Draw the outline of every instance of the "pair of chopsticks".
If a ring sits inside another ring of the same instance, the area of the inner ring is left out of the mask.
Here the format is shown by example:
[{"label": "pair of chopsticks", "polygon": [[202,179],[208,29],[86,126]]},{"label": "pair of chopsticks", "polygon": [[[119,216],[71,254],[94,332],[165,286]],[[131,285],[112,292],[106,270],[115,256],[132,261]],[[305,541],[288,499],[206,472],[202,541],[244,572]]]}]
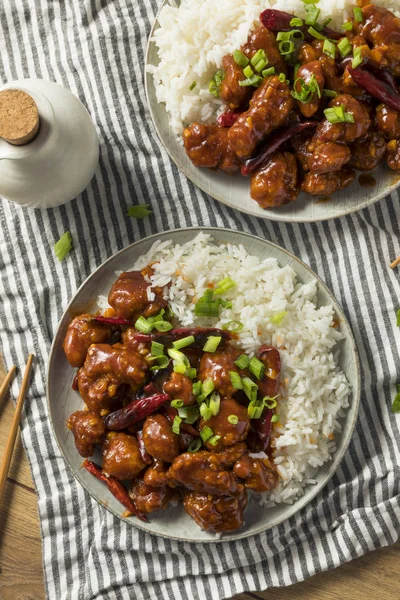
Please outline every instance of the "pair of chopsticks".
[{"label": "pair of chopsticks", "polygon": [[[14,415],[12,422],[10,431],[6,446],[4,457],[0,469],[0,504],[1,504],[14,447],[21,415],[22,408],[28,385],[31,367],[34,356],[31,353],[28,358],[19,395],[18,398]],[[8,373],[0,389],[0,402],[6,394],[10,383],[16,370],[16,366],[13,366]]]}]

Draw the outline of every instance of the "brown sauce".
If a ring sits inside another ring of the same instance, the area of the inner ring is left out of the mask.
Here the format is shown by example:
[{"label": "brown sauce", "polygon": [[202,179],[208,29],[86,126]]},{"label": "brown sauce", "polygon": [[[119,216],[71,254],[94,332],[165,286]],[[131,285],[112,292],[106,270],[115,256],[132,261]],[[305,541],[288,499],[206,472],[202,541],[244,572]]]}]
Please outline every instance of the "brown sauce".
[{"label": "brown sauce", "polygon": [[364,173],[360,175],[359,174],[358,181],[361,186],[368,187],[375,187],[376,185],[376,181],[373,175],[372,175],[368,173]]}]

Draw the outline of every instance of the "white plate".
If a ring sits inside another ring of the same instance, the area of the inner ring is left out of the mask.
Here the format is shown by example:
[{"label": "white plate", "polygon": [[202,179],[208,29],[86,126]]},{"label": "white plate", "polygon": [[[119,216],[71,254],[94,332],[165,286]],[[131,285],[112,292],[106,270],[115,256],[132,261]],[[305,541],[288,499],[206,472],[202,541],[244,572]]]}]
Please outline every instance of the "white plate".
[{"label": "white plate", "polygon": [[[290,265],[296,273],[300,282],[305,283],[313,278],[318,280],[318,305],[332,304],[345,339],[340,343],[340,366],[352,386],[347,413],[341,433],[336,435],[337,449],[331,461],[322,466],[316,477],[316,485],[309,486],[302,497],[292,505],[281,505],[271,509],[262,509],[255,499],[251,498],[245,514],[245,524],[239,531],[223,536],[221,540],[235,540],[259,533],[284,521],[309,503],[331,478],[343,456],[348,445],[356,422],[360,395],[360,379],[357,353],[353,336],[344,314],[325,284],[303,263],[293,255],[270,242],[248,234],[218,228],[188,228],[154,235],[132,244],[109,259],[94,272],[79,289],[64,313],[53,342],[48,365],[47,393],[49,412],[54,432],[61,451],[73,474],[95,500],[102,504],[117,517],[150,533],[189,542],[200,542],[219,541],[214,535],[201,530],[193,520],[186,514],[181,506],[150,515],[150,521],[147,525],[133,517],[125,518],[121,516],[124,509],[103,484],[81,467],[82,459],[76,450],[73,436],[66,426],[66,422],[71,413],[82,408],[82,398],[70,388],[76,371],[67,363],[62,346],[68,324],[75,314],[93,311],[98,294],[107,295],[116,277],[115,272],[129,270],[140,256],[147,252],[156,240],[172,239],[174,243],[182,244],[193,238],[201,231],[210,232],[217,243],[243,244],[247,251],[264,259],[270,257],[276,258],[281,266]],[[93,460],[100,462],[100,450]]]},{"label": "white plate", "polygon": [[[168,154],[182,172],[198,187],[218,201],[240,211],[260,218],[288,222],[309,222],[325,220],[345,215],[364,208],[373,203],[383,198],[399,186],[400,182],[400,174],[392,171],[386,165],[382,165],[372,173],[376,182],[375,187],[368,187],[360,185],[357,179],[347,188],[332,195],[329,200],[317,198],[301,193],[295,202],[282,207],[264,210],[250,197],[249,188],[249,179],[238,175],[229,175],[222,172],[194,167],[188,158],[183,146],[178,142],[169,125],[169,119],[164,105],[157,101],[153,77],[146,69],[145,76],[146,94],[151,117],[158,136]],[[146,56],[146,65],[157,66],[159,61],[157,47],[152,40],[154,32],[159,26],[156,18],[149,37]],[[164,5],[170,4],[169,0],[164,0],[161,10]],[[174,0],[174,4],[180,4],[180,0]]]}]

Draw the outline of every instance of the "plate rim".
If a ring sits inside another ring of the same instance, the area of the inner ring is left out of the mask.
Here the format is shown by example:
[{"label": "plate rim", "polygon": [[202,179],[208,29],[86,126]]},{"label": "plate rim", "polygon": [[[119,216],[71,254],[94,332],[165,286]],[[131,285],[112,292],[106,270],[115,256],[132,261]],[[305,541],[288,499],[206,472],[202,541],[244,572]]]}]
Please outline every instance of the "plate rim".
[{"label": "plate rim", "polygon": [[[46,382],[46,401],[51,428],[62,458],[68,470],[90,496],[99,505],[126,524],[137,528],[149,534],[181,542],[202,544],[232,542],[261,534],[285,522],[311,503],[327,484],[333,476],[347,451],[352,438],[358,417],[361,398],[361,378],[359,357],[354,335],[350,324],[341,306],[336,299],[333,293],[321,278],[304,262],[286,249],[271,241],[250,233],[239,231],[230,228],[193,226],[182,228],[175,228],[146,236],[132,243],[113,254],[97,267],[82,283],[76,291],[61,316],[54,334],[47,363]],[[335,311],[346,326],[350,334],[349,339],[351,350],[351,354],[354,359],[356,378],[355,382],[350,382],[353,394],[352,403],[350,409],[354,412],[348,433],[340,452],[331,459],[329,468],[323,480],[315,486],[309,497],[304,495],[292,504],[290,510],[283,520],[278,517],[267,526],[261,526],[254,531],[239,533],[233,537],[204,539],[188,542],[187,538],[149,531],[138,519],[128,520],[98,497],[89,487],[80,475],[81,469],[75,470],[68,460],[58,438],[53,420],[49,391],[53,359],[61,328],[66,317],[70,316],[70,308],[76,297],[91,279],[110,262],[120,255],[131,250],[143,242],[150,242],[169,235],[182,232],[193,232],[193,237],[199,233],[204,232],[212,235],[213,231],[233,234],[246,237],[277,249],[287,255],[288,260],[299,264],[318,282],[318,286],[322,287],[328,295],[334,306]]]},{"label": "plate rim", "polygon": [[163,0],[162,4],[157,12],[151,27],[146,46],[144,70],[144,79],[146,100],[150,115],[152,124],[156,132],[159,141],[171,160],[185,176],[190,181],[200,189],[208,196],[232,209],[259,219],[288,223],[313,223],[327,221],[343,217],[362,210],[374,204],[394,192],[400,185],[400,177],[391,183],[389,187],[380,191],[377,195],[357,206],[346,208],[339,213],[325,216],[303,218],[299,218],[295,216],[288,219],[286,215],[279,216],[279,211],[264,214],[260,214],[250,209],[240,208],[225,198],[216,193],[211,194],[207,188],[195,177],[191,175],[182,163],[174,158],[172,154],[162,138],[155,116],[150,96],[149,88],[153,75],[146,70],[149,63],[149,56],[151,48],[154,43],[152,39],[157,25],[159,16],[164,6],[170,5],[169,0]]}]

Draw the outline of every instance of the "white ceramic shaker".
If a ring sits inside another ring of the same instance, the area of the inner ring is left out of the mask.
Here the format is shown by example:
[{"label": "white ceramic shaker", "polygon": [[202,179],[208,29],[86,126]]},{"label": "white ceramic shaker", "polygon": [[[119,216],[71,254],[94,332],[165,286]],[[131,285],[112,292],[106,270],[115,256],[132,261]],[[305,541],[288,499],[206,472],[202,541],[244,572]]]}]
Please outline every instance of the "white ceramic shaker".
[{"label": "white ceramic shaker", "polygon": [[97,134],[91,117],[83,105],[72,93],[55,83],[42,80],[28,79],[17,81],[0,88],[0,139],[0,170],[0,196],[21,206],[42,209],[59,206],[73,199],[84,190],[92,178],[98,163],[99,153],[99,144]]}]

